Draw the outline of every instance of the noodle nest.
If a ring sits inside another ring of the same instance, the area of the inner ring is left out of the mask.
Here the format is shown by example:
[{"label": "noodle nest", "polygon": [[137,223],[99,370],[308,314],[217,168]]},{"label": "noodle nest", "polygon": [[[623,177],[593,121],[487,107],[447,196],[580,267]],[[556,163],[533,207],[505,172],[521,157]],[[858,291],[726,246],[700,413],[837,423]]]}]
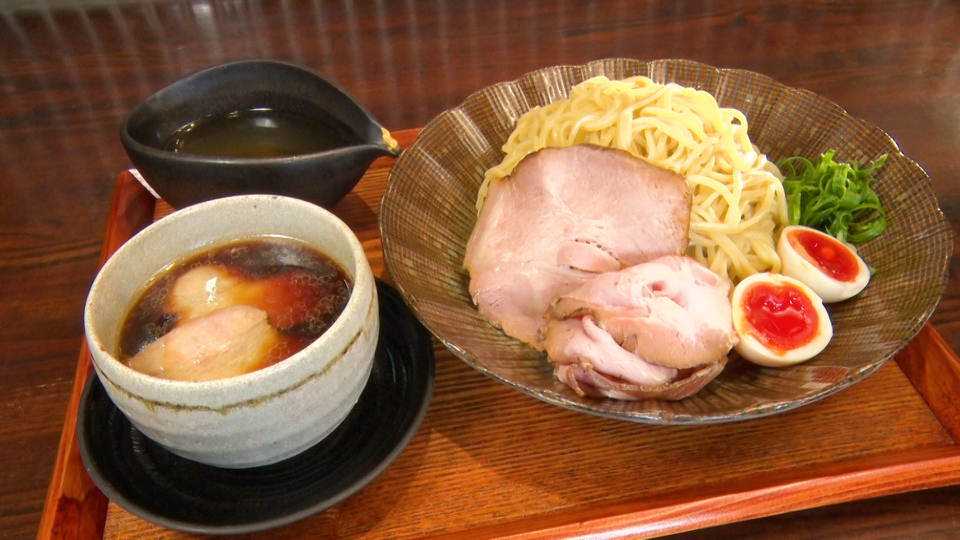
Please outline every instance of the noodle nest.
[{"label": "noodle nest", "polygon": [[776,236],[787,223],[786,198],[779,170],[749,140],[745,115],[736,109],[720,107],[713,96],[706,92],[673,84],[661,85],[644,76],[613,81],[599,75],[572,88],[567,98],[530,110],[521,117],[502,149],[506,153],[500,164],[487,170],[478,195],[477,210],[481,211],[490,183],[506,178],[524,157],[543,148],[589,144],[620,149],[652,164],[683,175],[690,185],[693,195],[688,254],[735,283],[757,272],[780,272],[780,260],[776,250]]}]

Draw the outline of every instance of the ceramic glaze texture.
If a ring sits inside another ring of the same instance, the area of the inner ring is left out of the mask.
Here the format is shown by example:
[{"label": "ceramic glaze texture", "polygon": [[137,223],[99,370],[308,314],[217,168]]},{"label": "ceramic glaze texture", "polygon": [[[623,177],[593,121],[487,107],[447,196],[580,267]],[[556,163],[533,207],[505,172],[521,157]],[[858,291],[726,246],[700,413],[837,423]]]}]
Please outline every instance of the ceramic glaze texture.
[{"label": "ceramic glaze texture", "polygon": [[[134,109],[121,126],[121,141],[130,159],[152,188],[176,209],[215,198],[244,194],[274,194],[299,198],[328,208],[346,195],[357,183],[374,159],[384,156],[398,156],[399,145],[365,108],[339,86],[316,73],[298,66],[276,61],[248,60],[219,65],[188,76],[157,92]],[[266,109],[306,118],[332,132],[340,133],[349,142],[345,146],[296,155],[268,157],[227,157],[175,152],[165,148],[169,139],[183,127],[204,119],[255,109]]]},{"label": "ceramic glaze texture", "polygon": [[[356,402],[369,376],[379,333],[378,301],[373,276],[359,241],[346,225],[332,214],[312,204],[290,198],[262,195],[222,198],[184,209],[156,222],[128,241],[102,268],[89,292],[85,312],[85,329],[96,372],[113,402],[145,435],[179,455],[202,463],[231,468],[243,468],[271,464],[298,453],[317,443],[341,423]],[[114,358],[124,317],[146,283],[161,270],[191,254],[241,239],[266,235],[293,238],[314,247],[338,263],[355,284],[343,313],[324,334],[301,352],[273,366],[237,377],[199,383],[168,381],[137,372]]]},{"label": "ceramic glaze texture", "polygon": [[[945,290],[953,243],[951,228],[940,210],[930,179],[919,165],[900,152],[895,142],[882,130],[848,114],[836,104],[805,90],[789,88],[763,75],[747,71],[720,69],[686,60],[644,61],[613,57],[578,66],[554,66],[476,91],[457,107],[440,114],[425,127],[392,168],[379,213],[385,266],[410,307],[427,328],[457,356],[479,371],[537,399],[569,409],[612,418],[652,424],[683,425],[740,421],[782,413],[834,394],[871,375],[909,343],[931,316]],[[467,241],[477,221],[476,198],[485,170],[502,162],[502,148],[523,113],[567,96],[571,87],[599,74],[614,80],[641,75],[663,84],[672,82],[710,92],[722,107],[735,107],[745,114],[751,139],[774,162],[794,154],[815,158],[832,147],[840,160],[867,162],[889,155],[874,187],[887,212],[890,228],[876,239],[860,246],[860,255],[878,271],[867,288],[857,297],[830,307],[835,333],[828,349],[809,362],[785,369],[761,368],[736,359],[730,362],[719,376],[695,395],[679,401],[594,399],[579,395],[558,379],[546,355],[504,334],[480,315],[468,290],[469,278],[463,268]]]}]

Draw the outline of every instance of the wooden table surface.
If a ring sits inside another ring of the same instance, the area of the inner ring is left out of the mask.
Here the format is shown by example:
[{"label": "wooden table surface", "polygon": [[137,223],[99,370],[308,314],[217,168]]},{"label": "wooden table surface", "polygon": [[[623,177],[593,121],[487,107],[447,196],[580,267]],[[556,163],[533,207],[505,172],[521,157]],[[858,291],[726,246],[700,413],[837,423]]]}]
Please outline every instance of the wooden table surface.
[{"label": "wooden table surface", "polygon": [[[271,57],[305,65],[329,76],[362,101],[383,124],[394,131],[421,125],[481,87],[545,66],[611,57],[688,58],[717,66],[755,70],[786,84],[817,92],[893,135],[903,150],[929,172],[942,208],[957,236],[960,208],[960,3],[944,1],[648,1],[584,1],[502,2],[443,0],[432,2],[196,0],[8,0],[0,4],[0,352],[0,538],[30,538],[37,534],[75,375],[82,336],[82,304],[97,269],[117,173],[130,165],[119,143],[118,124],[141,99],[186,74],[228,60]],[[684,538],[871,538],[960,537],[960,487],[946,487],[818,508],[687,533]],[[949,346],[960,351],[960,277],[952,260],[948,290],[932,321]]]}]

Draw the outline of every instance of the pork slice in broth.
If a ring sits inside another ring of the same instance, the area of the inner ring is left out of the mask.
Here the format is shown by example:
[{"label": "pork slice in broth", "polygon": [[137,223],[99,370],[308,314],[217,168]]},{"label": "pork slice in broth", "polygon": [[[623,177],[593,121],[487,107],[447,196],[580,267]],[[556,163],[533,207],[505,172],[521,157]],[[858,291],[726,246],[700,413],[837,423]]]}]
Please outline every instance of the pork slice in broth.
[{"label": "pork slice in broth", "polygon": [[280,329],[286,329],[307,323],[311,318],[315,319],[325,306],[321,305],[325,298],[333,296],[328,285],[318,283],[311,286],[311,276],[304,271],[295,269],[281,274],[254,279],[245,278],[218,264],[210,264],[196,267],[186,272],[175,280],[165,301],[166,311],[177,316],[181,322],[201,317],[230,306],[243,305],[253,306],[266,311],[270,325]]},{"label": "pork slice in broth", "polygon": [[270,352],[280,341],[279,335],[268,322],[266,311],[245,305],[224,308],[188,321],[177,326],[165,335],[147,345],[127,362],[131,368],[146,374],[171,380],[199,382],[226,378],[246,374],[262,367]]}]

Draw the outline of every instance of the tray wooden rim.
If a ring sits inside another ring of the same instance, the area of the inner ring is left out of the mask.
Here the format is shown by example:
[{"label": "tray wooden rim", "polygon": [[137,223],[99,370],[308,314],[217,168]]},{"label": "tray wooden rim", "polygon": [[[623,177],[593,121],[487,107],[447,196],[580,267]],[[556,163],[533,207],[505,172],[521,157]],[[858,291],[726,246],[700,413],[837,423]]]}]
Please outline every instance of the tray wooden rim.
[{"label": "tray wooden rim", "polygon": [[[520,538],[571,537],[590,533],[613,537],[626,534],[646,536],[681,532],[786,512],[960,483],[960,413],[950,406],[951,390],[960,387],[960,360],[932,325],[927,324],[916,337],[894,360],[953,440],[954,445],[881,455],[824,466],[815,475],[803,470],[797,477],[776,477],[762,483],[735,482],[711,493],[701,493],[695,500],[683,492],[654,504],[647,500],[622,501],[579,511],[542,515],[473,530],[478,536]],[[56,461],[38,531],[38,538],[103,538],[108,502],[86,473],[77,448],[75,424],[82,387],[93,369],[83,342]],[[118,175],[100,265],[127,239],[152,220],[157,202],[126,170]],[[392,133],[406,147],[413,142],[420,129]],[[374,167],[389,167],[392,161],[375,162]]]}]

